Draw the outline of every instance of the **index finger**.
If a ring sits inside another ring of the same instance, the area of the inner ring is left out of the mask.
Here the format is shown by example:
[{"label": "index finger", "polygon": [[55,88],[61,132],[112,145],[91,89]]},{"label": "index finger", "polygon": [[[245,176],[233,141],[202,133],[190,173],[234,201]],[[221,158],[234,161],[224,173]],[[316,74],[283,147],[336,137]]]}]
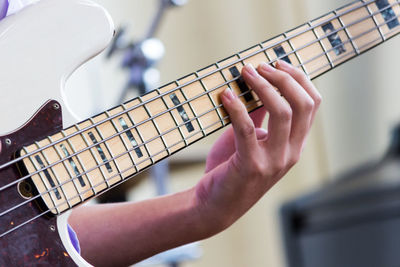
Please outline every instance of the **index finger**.
[{"label": "index finger", "polygon": [[253,153],[258,144],[256,136],[255,126],[248,113],[244,105],[234,93],[227,87],[224,92],[221,94],[221,98],[223,105],[230,117],[233,128],[235,135],[235,142],[240,156],[246,157],[250,157]]}]

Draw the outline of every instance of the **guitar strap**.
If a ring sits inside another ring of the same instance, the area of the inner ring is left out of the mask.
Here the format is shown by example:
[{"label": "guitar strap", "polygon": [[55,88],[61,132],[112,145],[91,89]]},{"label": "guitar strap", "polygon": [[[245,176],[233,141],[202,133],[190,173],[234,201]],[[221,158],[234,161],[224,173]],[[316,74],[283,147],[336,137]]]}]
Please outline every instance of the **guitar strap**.
[{"label": "guitar strap", "polygon": [[[16,13],[25,7],[31,4],[38,2],[40,0],[11,0],[13,1],[5,0],[0,0],[0,19],[1,19],[6,16]],[[3,7],[6,11],[3,17],[1,16]],[[8,10],[7,8],[8,6]]]},{"label": "guitar strap", "polygon": [[0,0],[0,20],[4,18],[7,14],[9,3],[8,5],[8,0]]},{"label": "guitar strap", "polygon": [[81,251],[79,241],[77,235],[70,225],[68,224],[67,223],[68,232],[70,240],[72,244],[76,251],[80,254]]}]

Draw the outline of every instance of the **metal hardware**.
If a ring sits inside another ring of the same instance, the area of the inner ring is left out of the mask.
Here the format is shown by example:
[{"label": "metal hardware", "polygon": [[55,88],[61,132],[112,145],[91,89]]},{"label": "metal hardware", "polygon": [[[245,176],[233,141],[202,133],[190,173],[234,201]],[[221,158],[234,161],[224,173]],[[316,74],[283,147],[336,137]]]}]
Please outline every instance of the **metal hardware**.
[{"label": "metal hardware", "polygon": [[12,144],[12,143],[11,139],[7,138],[8,139],[5,139],[6,146],[7,144],[8,146]]},{"label": "metal hardware", "polygon": [[58,103],[54,103],[53,106],[54,109],[57,110],[61,107],[60,106]]}]

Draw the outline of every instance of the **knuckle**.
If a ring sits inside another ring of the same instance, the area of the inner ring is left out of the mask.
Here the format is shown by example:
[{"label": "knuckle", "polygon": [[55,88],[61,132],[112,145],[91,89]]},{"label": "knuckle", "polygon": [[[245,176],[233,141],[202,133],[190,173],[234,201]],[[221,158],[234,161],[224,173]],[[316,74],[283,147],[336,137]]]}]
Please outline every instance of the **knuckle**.
[{"label": "knuckle", "polygon": [[255,177],[264,176],[265,172],[266,174],[265,165],[261,163],[260,163],[256,160],[254,164],[252,166],[251,170],[251,174]]},{"label": "knuckle", "polygon": [[322,97],[318,92],[314,98],[315,107],[319,107],[322,101]]},{"label": "knuckle", "polygon": [[277,81],[279,85],[283,86],[287,86],[290,81],[291,77],[288,73],[281,71],[278,76]]},{"label": "knuckle", "polygon": [[311,97],[307,97],[307,98],[302,104],[302,105],[301,109],[305,112],[309,112],[313,111],[315,105],[314,101]]},{"label": "knuckle", "polygon": [[233,101],[233,103],[232,101],[233,105],[231,105],[231,111],[235,113],[240,113],[242,108],[241,108],[240,104],[242,104],[238,101]]},{"label": "knuckle", "polygon": [[243,111],[242,103],[239,101],[233,101],[231,105],[227,108],[227,111],[231,117],[231,120],[234,120],[238,118]]},{"label": "knuckle", "polygon": [[277,112],[277,116],[281,118],[282,120],[286,121],[290,121],[292,117],[293,112],[291,108],[290,109],[289,105],[284,105],[286,106],[282,108]]},{"label": "knuckle", "polygon": [[[257,92],[265,91],[267,90],[269,86],[266,84],[266,80],[262,80],[264,81],[260,81],[260,82],[254,85],[252,89]],[[260,79],[262,79],[261,77]]]},{"label": "knuckle", "polygon": [[243,137],[247,137],[251,136],[255,134],[255,128],[253,123],[249,121],[250,122],[244,123],[243,123],[239,129],[239,135]]},{"label": "knuckle", "polygon": [[240,161],[237,156],[235,157],[231,157],[233,158],[229,161],[228,165],[229,163],[229,169],[231,169],[238,173],[240,173],[241,169],[242,169],[241,166]]},{"label": "knuckle", "polygon": [[308,76],[301,70],[297,68],[296,69],[296,75],[301,82],[306,83],[310,82],[310,80]]},{"label": "knuckle", "polygon": [[294,154],[290,157],[288,164],[290,168],[291,167],[295,165],[300,159],[300,153],[296,153]]},{"label": "knuckle", "polygon": [[283,160],[279,161],[274,161],[276,162],[272,165],[270,170],[272,175],[275,176],[276,176],[283,172],[286,167],[286,162]]}]

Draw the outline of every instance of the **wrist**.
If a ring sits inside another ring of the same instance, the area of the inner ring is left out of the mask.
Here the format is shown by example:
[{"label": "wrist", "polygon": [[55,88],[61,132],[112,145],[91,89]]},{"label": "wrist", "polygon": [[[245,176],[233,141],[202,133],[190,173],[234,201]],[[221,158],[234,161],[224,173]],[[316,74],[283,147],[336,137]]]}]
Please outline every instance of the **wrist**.
[{"label": "wrist", "polygon": [[192,207],[193,213],[197,219],[197,226],[201,235],[201,240],[215,235],[221,232],[227,228],[235,221],[234,218],[231,218],[232,212],[227,212],[227,210],[223,210],[213,203],[212,198],[209,194],[209,192],[204,188],[204,184],[200,183],[191,189],[193,201],[191,202],[193,203]]}]

